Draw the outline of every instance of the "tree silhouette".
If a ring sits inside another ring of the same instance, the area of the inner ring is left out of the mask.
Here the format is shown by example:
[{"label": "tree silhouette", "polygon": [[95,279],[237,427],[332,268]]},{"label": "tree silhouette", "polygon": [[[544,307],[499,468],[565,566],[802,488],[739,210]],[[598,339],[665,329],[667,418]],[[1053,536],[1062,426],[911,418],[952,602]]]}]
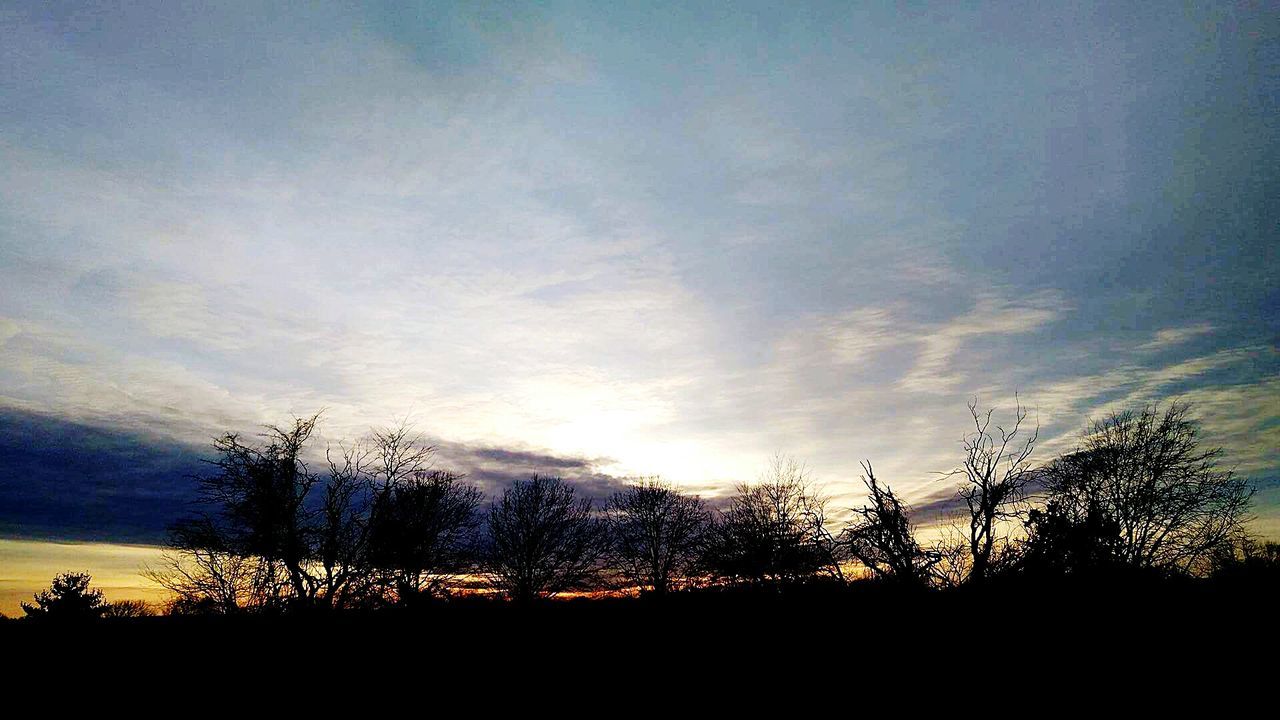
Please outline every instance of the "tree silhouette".
[{"label": "tree silhouette", "polygon": [[1090,507],[1082,518],[1070,512],[1057,500],[1050,500],[1044,507],[1030,510],[1027,522],[1027,536],[1019,563],[1021,571],[1036,577],[1055,576],[1070,576],[1077,577],[1097,574],[1114,568],[1120,560],[1120,525],[1100,507]]},{"label": "tree silhouette", "polygon": [[727,508],[721,511],[709,531],[705,561],[709,569],[723,579],[757,586],[795,583],[823,575],[841,579],[836,542],[826,527],[825,509],[827,500],[811,487],[806,468],[796,461],[779,456],[774,458],[759,483],[739,485]]},{"label": "tree silhouette", "polygon": [[101,590],[90,588],[91,577],[88,573],[78,572],[69,572],[55,575],[49,588],[34,595],[34,604],[25,602],[19,603],[26,617],[33,619],[56,621],[83,621],[101,618],[108,607]]},{"label": "tree silhouette", "polygon": [[855,518],[842,532],[842,541],[851,556],[871,571],[874,576],[908,586],[922,587],[928,585],[930,569],[941,561],[939,553],[926,551],[917,543],[909,516],[909,509],[888,487],[879,485],[870,462],[863,462],[864,475],[862,479],[869,493],[869,504],[853,510]]},{"label": "tree silhouette", "polygon": [[1280,543],[1272,541],[1262,541],[1246,535],[1239,538],[1228,547],[1221,547],[1215,552],[1212,564],[1212,579],[1220,585],[1243,585],[1262,593],[1274,594],[1280,587]]},{"label": "tree silhouette", "polygon": [[483,553],[485,570],[493,586],[518,602],[526,603],[570,590],[590,589],[589,581],[596,577],[607,550],[607,526],[595,513],[590,499],[576,497],[573,488],[558,477],[535,475],[530,480],[518,481],[504,491],[502,497],[490,507],[487,523],[487,535]]},{"label": "tree silhouette", "polygon": [[326,449],[327,475],[311,472],[303,454],[320,417],[296,418],[290,427],[268,426],[262,443],[250,444],[231,432],[215,440],[215,472],[200,479],[203,511],[174,525],[170,534],[170,551],[157,567],[148,571],[149,577],[174,592],[182,611],[230,613],[273,606],[339,608],[406,601],[425,592],[440,592],[443,577],[462,569],[481,494],[453,473],[432,468],[435,450],[406,424],[374,431],[361,442]]},{"label": "tree silhouette", "polygon": [[374,461],[372,469],[374,496],[369,518],[369,561],[376,569],[380,583],[392,592],[396,601],[407,602],[422,595],[437,595],[446,591],[446,579],[469,567],[478,523],[477,509],[482,499],[481,490],[461,482],[461,476],[446,470],[434,469],[435,448],[426,444],[403,423],[397,427],[373,432]]},{"label": "tree silhouette", "polygon": [[156,614],[146,602],[139,600],[123,600],[107,603],[104,608],[103,617],[109,619],[116,619],[150,617]]},{"label": "tree silhouette", "polygon": [[957,493],[964,502],[968,512],[966,537],[969,550],[969,582],[980,582],[987,577],[1003,555],[1014,548],[1011,538],[1001,529],[1012,526],[1016,527],[1026,507],[1026,489],[1033,476],[1030,460],[1038,435],[1038,428],[1027,435],[1022,427],[1028,413],[1020,403],[1016,405],[1014,421],[1010,429],[992,425],[993,409],[981,413],[974,399],[968,406],[975,427],[962,441],[965,456],[961,466],[949,474],[964,478]]},{"label": "tree silhouette", "polygon": [[465,570],[469,564],[474,532],[478,524],[476,511],[483,496],[477,488],[461,484],[459,475],[442,470],[431,470],[416,473],[399,479],[379,493],[370,520],[369,558],[372,565],[383,572],[397,599],[404,601],[422,594],[438,594],[445,591],[445,579]]},{"label": "tree silhouette", "polygon": [[616,567],[627,580],[657,595],[665,595],[675,583],[691,574],[700,558],[710,516],[700,498],[684,495],[670,485],[655,478],[647,478],[634,483],[611,498],[606,507]]},{"label": "tree silhouette", "polygon": [[310,572],[309,564],[316,557],[314,541],[322,534],[317,531],[314,514],[307,501],[319,478],[307,465],[303,456],[304,447],[314,431],[319,418],[319,414],[306,418],[295,418],[292,427],[267,426],[265,446],[247,445],[237,434],[229,433],[215,440],[214,446],[220,456],[212,462],[218,472],[200,479],[203,499],[214,507],[214,512],[203,518],[206,531],[217,535],[217,543],[237,555],[261,558],[268,566],[281,568],[287,581],[291,600],[294,604],[307,604],[318,596],[322,589],[319,579]]},{"label": "tree silhouette", "polygon": [[1122,563],[1135,567],[1194,573],[1206,572],[1215,553],[1227,547],[1243,534],[1252,492],[1247,480],[1219,467],[1222,448],[1202,449],[1199,424],[1191,417],[1191,406],[1175,402],[1163,410],[1152,404],[1139,410],[1116,413],[1094,423],[1086,433],[1079,448],[1050,464],[1045,475],[1046,490],[1062,522],[1079,525],[1102,522],[1115,523],[1118,537],[1115,552]]},{"label": "tree silhouette", "polygon": [[[215,440],[214,472],[201,479],[201,511],[171,526],[170,551],[146,575],[174,593],[169,612],[226,614],[265,610],[375,608],[448,593],[458,577],[481,572],[503,595],[522,603],[571,591],[597,591],[621,578],[657,596],[706,583],[778,588],[830,578],[844,587],[844,564],[855,560],[877,579],[899,587],[955,586],[999,576],[1025,583],[1056,577],[1100,577],[1138,567],[1146,578],[1209,574],[1222,583],[1276,582],[1276,549],[1253,541],[1244,533],[1251,492],[1246,480],[1218,466],[1222,450],[1201,448],[1199,427],[1182,404],[1115,414],[1093,424],[1076,449],[1038,470],[1029,463],[1038,433],[1022,429],[1028,413],[1019,403],[1010,429],[1000,427],[973,402],[968,405],[974,425],[962,443],[966,452],[957,493],[967,513],[949,534],[926,548],[918,541],[908,505],[863,462],[867,499],[837,536],[828,528],[827,503],[800,462],[777,455],[755,483],[741,484],[718,512],[656,478],[636,481],[597,509],[561,478],[537,475],[511,485],[480,518],[481,492],[455,473],[434,466],[435,450],[405,424],[372,432],[355,444],[328,447],[326,474],[311,472],[305,453],[319,417],[298,418],[284,427],[269,426],[258,443],[229,432]],[[22,606],[30,617],[63,614],[89,616],[133,616],[145,611],[143,604],[105,604],[80,573],[55,578],[54,587]]]},{"label": "tree silhouette", "polygon": [[329,454],[330,476],[323,505],[325,534],[321,549],[325,577],[353,598],[406,603],[424,595],[446,593],[447,579],[467,566],[477,524],[476,511],[482,497],[480,490],[461,482],[461,475],[433,467],[436,450],[404,422],[396,426],[372,431],[366,440],[350,447],[341,446],[336,461],[331,447]]},{"label": "tree silhouette", "polygon": [[170,551],[159,567],[149,570],[151,578],[175,592],[183,607],[233,612],[247,603],[249,607],[264,607],[280,603],[301,607],[320,599],[331,600],[324,578],[314,572],[321,542],[327,537],[311,498],[320,477],[309,469],[302,455],[319,419],[318,414],[305,418],[295,418],[290,427],[267,426],[262,445],[248,443],[235,433],[227,433],[213,440],[217,457],[210,462],[216,471],[199,478],[202,511],[175,524],[170,533]]},{"label": "tree silhouette", "polygon": [[259,558],[240,554],[229,549],[216,531],[209,529],[201,519],[181,522],[171,529],[170,546],[155,565],[148,566],[141,574],[173,594],[168,611],[173,614],[233,614],[247,610],[260,610],[276,603],[284,591],[285,581],[278,567]]}]

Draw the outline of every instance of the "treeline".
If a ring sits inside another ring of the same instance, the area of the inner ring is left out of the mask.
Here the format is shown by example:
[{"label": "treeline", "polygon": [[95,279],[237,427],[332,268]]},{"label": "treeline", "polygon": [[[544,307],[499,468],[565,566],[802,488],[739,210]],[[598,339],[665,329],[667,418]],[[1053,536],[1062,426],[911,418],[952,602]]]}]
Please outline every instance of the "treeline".
[{"label": "treeline", "polygon": [[[231,433],[216,439],[213,471],[200,478],[200,510],[173,526],[163,563],[146,571],[148,577],[171,592],[170,614],[226,614],[405,607],[476,592],[521,603],[568,594],[667,594],[744,588],[782,594],[813,586],[836,588],[865,583],[914,591],[1062,581],[1109,581],[1119,577],[1186,578],[1275,577],[1280,570],[1280,546],[1253,540],[1246,530],[1252,490],[1247,480],[1221,465],[1222,449],[1202,447],[1201,430],[1188,405],[1151,406],[1110,415],[1091,424],[1073,450],[1038,465],[1033,459],[1037,437],[1020,405],[1006,430],[971,403],[973,423],[954,472],[956,515],[930,529],[931,541],[914,524],[911,508],[863,462],[866,501],[838,523],[830,517],[828,500],[815,489],[802,463],[778,456],[757,482],[744,484],[715,506],[656,478],[640,479],[598,504],[560,478],[541,475],[517,480],[490,501],[462,475],[435,466],[435,450],[405,426],[373,432],[359,444],[330,446],[321,471],[308,465],[307,449],[320,417],[299,418],[252,441]],[[48,614],[58,598],[45,592],[47,602],[25,607],[30,615]]]}]

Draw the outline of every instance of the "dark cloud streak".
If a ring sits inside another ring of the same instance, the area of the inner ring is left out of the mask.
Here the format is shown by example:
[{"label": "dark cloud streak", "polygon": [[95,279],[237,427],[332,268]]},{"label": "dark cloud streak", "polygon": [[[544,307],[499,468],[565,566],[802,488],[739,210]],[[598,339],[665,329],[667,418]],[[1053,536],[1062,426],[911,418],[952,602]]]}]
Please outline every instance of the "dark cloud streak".
[{"label": "dark cloud streak", "polygon": [[439,465],[466,474],[466,479],[480,488],[491,498],[498,496],[515,479],[525,479],[535,474],[557,475],[572,482],[579,491],[596,501],[603,501],[626,484],[627,479],[599,472],[596,467],[609,463],[607,459],[562,456],[531,449],[512,449],[490,446],[471,446],[453,443],[438,442]]},{"label": "dark cloud streak", "polygon": [[95,426],[44,414],[0,408],[0,532],[9,536],[146,543],[161,541],[166,526],[184,512],[195,495],[196,483],[192,477],[202,469],[200,449],[134,431]]},{"label": "dark cloud streak", "polygon": [[[0,535],[27,538],[152,544],[162,542],[169,524],[191,511],[199,493],[196,477],[210,467],[202,461],[212,458],[211,447],[188,444],[143,431],[92,424],[13,408],[0,408]],[[597,471],[607,460],[555,455],[534,449],[518,449],[439,442],[437,466],[460,472],[492,499],[508,484],[536,473],[558,475],[572,482],[586,496],[600,502],[624,485],[627,479]]]}]

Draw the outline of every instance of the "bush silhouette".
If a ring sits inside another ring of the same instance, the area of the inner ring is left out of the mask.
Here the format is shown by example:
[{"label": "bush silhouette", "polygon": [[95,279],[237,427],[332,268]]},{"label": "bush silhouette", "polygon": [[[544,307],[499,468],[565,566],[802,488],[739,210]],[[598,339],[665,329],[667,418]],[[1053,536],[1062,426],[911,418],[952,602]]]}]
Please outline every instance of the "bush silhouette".
[{"label": "bush silhouette", "polygon": [[56,574],[49,589],[41,591],[34,596],[34,604],[24,602],[20,605],[27,618],[56,621],[81,621],[97,619],[103,616],[108,606],[100,590],[89,588],[91,577],[88,573],[76,572]]}]

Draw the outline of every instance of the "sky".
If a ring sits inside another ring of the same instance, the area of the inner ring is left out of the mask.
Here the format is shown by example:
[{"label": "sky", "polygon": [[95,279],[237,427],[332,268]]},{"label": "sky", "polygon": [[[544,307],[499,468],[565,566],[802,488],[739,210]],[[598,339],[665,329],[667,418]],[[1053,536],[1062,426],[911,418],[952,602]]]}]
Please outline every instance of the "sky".
[{"label": "sky", "polygon": [[[860,503],[858,462],[864,459],[909,500],[925,504],[951,491],[938,473],[957,466],[971,398],[1007,422],[1018,397],[1039,427],[1041,460],[1069,448],[1090,416],[1174,397],[1195,403],[1207,435],[1258,488],[1257,527],[1280,538],[1280,297],[1276,289],[1280,204],[1277,110],[1280,19],[1262,3],[1149,4],[629,3],[168,3],[5,2],[0,11],[0,534],[12,540],[155,544],[185,504],[211,436],[324,410],[323,441],[339,441],[406,418],[440,447],[441,462],[467,471],[489,491],[532,471],[557,472],[603,492],[627,476],[655,474],[712,497],[756,476],[774,452],[799,457],[840,507]],[[0,557],[30,557],[40,542]]]}]

